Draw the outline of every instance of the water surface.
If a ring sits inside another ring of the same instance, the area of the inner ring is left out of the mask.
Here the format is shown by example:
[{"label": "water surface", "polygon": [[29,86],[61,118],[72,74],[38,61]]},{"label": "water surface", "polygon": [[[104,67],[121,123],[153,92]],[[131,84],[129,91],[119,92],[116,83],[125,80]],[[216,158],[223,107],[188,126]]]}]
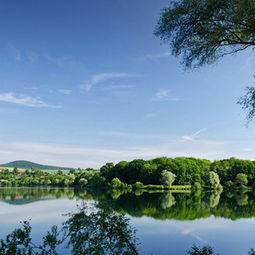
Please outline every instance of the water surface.
[{"label": "water surface", "polygon": [[[125,193],[118,191],[111,192],[101,191],[80,191],[72,189],[32,188],[4,188],[0,190],[0,238],[4,238],[4,236],[19,226],[21,221],[31,219],[31,223],[33,230],[32,234],[35,242],[40,242],[42,236],[50,229],[52,225],[59,225],[67,219],[67,214],[78,210],[76,205],[81,205],[84,201],[91,205],[96,202],[100,205],[106,205],[119,213],[125,214],[131,219],[129,223],[137,229],[137,236],[141,245],[139,245],[139,250],[141,254],[167,254],[184,255],[193,244],[202,245],[212,245],[219,254],[247,255],[250,248],[255,247],[255,200],[253,194],[229,194],[205,193],[189,194],[167,193],[155,193],[151,194],[139,192],[135,194]],[[68,251],[63,249],[63,254],[69,254]]]}]

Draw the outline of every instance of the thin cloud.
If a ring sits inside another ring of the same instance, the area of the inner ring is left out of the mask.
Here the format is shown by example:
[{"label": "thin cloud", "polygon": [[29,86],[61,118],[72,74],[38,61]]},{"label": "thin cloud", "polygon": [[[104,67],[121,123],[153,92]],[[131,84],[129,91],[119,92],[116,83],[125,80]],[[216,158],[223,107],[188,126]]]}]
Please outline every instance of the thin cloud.
[{"label": "thin cloud", "polygon": [[143,117],[143,119],[150,119],[155,117],[159,114],[157,113],[146,113]]},{"label": "thin cloud", "polygon": [[65,95],[70,95],[72,92],[72,90],[66,89],[59,89],[58,92]]},{"label": "thin cloud", "polygon": [[205,152],[205,149],[194,150],[193,146],[187,149],[175,147],[176,146],[175,142],[172,142],[164,144],[141,146],[128,147],[124,147],[112,149],[106,148],[86,147],[82,147],[72,146],[61,144],[30,143],[15,143],[7,145],[7,149],[12,150],[16,150],[20,153],[35,153],[44,155],[61,156],[62,160],[66,160],[65,156],[70,157],[80,158],[81,156],[91,162],[94,160],[96,161],[98,166],[104,162],[110,161],[117,162],[121,160],[131,160],[135,158],[143,158],[147,159],[152,158],[166,156],[171,157],[190,156],[206,158],[210,156],[214,157],[224,152],[220,151],[211,151]]},{"label": "thin cloud", "polygon": [[135,87],[132,85],[111,85],[106,87],[105,86],[104,90],[122,90],[129,89]]},{"label": "thin cloud", "polygon": [[81,64],[79,61],[78,61],[72,56],[52,56],[48,54],[45,54],[41,56],[41,57],[54,64],[58,66],[58,67],[65,68],[74,68],[82,65]]},{"label": "thin cloud", "polygon": [[176,97],[172,96],[171,91],[172,90],[164,89],[159,89],[155,94],[153,98],[152,97],[152,101],[160,101],[158,102],[167,101],[180,101],[180,99]]},{"label": "thin cloud", "polygon": [[150,54],[149,54],[136,58],[136,60],[141,61],[156,60],[162,58],[171,56],[171,53],[169,52],[162,52],[164,53]]},{"label": "thin cloud", "polygon": [[22,50],[12,45],[9,45],[7,50],[8,50],[10,56],[16,61],[20,61],[32,64],[34,64],[39,61],[47,61],[48,63],[52,63],[59,67],[64,68],[74,68],[83,66],[82,63],[81,63],[72,56],[52,56],[48,54],[43,54],[35,52],[31,50]]},{"label": "thin cloud", "polygon": [[182,136],[182,139],[188,141],[193,141],[197,140],[198,137],[199,139],[199,135],[204,132],[208,130],[207,128],[202,128],[204,129],[201,129],[191,135],[188,135]]},{"label": "thin cloud", "polygon": [[17,61],[21,61],[22,59],[21,51],[17,48],[12,45],[11,44],[8,48],[10,55]]},{"label": "thin cloud", "polygon": [[29,63],[33,64],[38,61],[39,55],[36,53],[32,51],[27,51],[26,53],[26,57]]},{"label": "thin cloud", "polygon": [[100,73],[102,74],[97,74],[92,76],[86,83],[81,86],[81,87],[84,91],[89,92],[92,88],[94,86],[97,84],[110,80],[114,79],[121,78],[133,77],[134,75],[126,73]]},{"label": "thin cloud", "polygon": [[124,138],[128,138],[145,139],[155,139],[159,140],[168,141],[173,140],[172,137],[171,137],[167,135],[149,134],[141,133],[129,133],[125,132],[109,131],[102,131],[97,133],[98,135],[107,136],[117,137]]},{"label": "thin cloud", "polygon": [[251,148],[244,148],[243,151],[246,152],[252,152],[254,150]]},{"label": "thin cloud", "polygon": [[62,108],[62,106],[60,105],[52,105],[48,104],[40,99],[36,97],[26,96],[28,95],[17,94],[10,92],[6,93],[4,93],[0,94],[0,101],[5,102],[22,105],[29,107],[42,108]]},{"label": "thin cloud", "polygon": [[[122,160],[131,160],[137,158],[151,159],[152,158],[165,156],[168,157],[194,157],[212,159],[210,160],[226,158],[230,156],[225,151],[227,148],[224,144],[212,145],[198,141],[199,143],[192,142],[186,143],[180,143],[180,140],[169,137],[157,137],[157,135],[149,134],[145,134],[141,138],[141,134],[117,133],[104,134],[107,135],[114,136],[121,141],[121,139],[134,139],[138,140],[140,138],[146,139],[149,143],[140,142],[135,146],[128,146],[120,144],[116,146],[109,145],[105,147],[99,147],[81,146],[66,144],[48,143],[16,142],[0,143],[2,150],[0,148],[1,159],[2,163],[22,158],[28,160],[47,164],[86,168],[87,167],[100,167],[107,162],[114,162],[116,163]],[[230,153],[236,157],[241,155],[237,153]],[[156,139],[156,143],[152,140]]]}]

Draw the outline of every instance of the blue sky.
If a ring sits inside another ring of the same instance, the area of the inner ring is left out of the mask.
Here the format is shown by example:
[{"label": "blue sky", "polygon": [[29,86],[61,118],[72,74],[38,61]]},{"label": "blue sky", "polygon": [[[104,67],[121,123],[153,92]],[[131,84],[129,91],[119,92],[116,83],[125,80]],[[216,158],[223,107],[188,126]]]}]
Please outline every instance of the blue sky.
[{"label": "blue sky", "polygon": [[35,161],[41,163],[75,167],[98,167],[107,162],[115,162],[137,158],[192,156],[214,160],[233,156],[248,159],[254,159],[255,142],[254,123],[245,128],[245,114],[236,103],[239,96],[244,95],[244,87],[254,85],[254,69],[255,53],[250,50],[223,59],[214,65],[191,71],[185,72],[178,59],[170,56],[168,47],[160,42],[153,33],[161,9],[169,4],[168,0],[98,0],[90,1],[46,0],[42,1],[26,0],[13,0],[0,2],[0,27],[1,31],[0,50],[0,146],[0,163],[21,159]]}]

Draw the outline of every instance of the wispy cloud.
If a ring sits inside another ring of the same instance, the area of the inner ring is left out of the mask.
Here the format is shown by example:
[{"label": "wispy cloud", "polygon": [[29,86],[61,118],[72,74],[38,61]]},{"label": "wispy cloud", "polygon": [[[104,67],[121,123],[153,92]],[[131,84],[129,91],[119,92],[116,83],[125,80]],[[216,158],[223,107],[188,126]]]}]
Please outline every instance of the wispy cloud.
[{"label": "wispy cloud", "polygon": [[[96,135],[109,136],[115,139],[110,139],[113,143],[108,143],[103,146],[92,146],[57,143],[52,143],[15,142],[8,141],[8,143],[4,143],[0,140],[0,153],[2,163],[18,159],[22,159],[54,165],[77,167],[100,167],[107,162],[114,162],[116,163],[122,160],[131,160],[137,158],[151,159],[152,158],[165,156],[168,157],[194,157],[212,159],[211,160],[225,158],[231,156],[240,157],[240,150],[226,153],[227,148],[228,148],[226,143],[217,143],[217,141],[210,143],[206,141],[195,138],[200,134],[193,133],[192,137],[197,142],[186,142],[180,139],[180,137],[173,137],[166,135],[150,134],[115,132],[97,132]],[[127,143],[127,140],[134,140],[136,141],[135,145]],[[87,134],[90,136],[93,134]]]},{"label": "wispy cloud", "polygon": [[81,66],[81,63],[78,61],[72,56],[52,56],[48,54],[45,54],[41,57],[56,65],[59,67],[63,67],[72,68],[79,66]]},{"label": "wispy cloud", "polygon": [[174,139],[168,135],[160,134],[154,134],[136,133],[120,132],[116,131],[102,131],[97,133],[98,135],[107,136],[118,137],[123,138],[127,138],[144,139],[156,139],[158,140],[169,141]]},{"label": "wispy cloud", "polygon": [[105,82],[109,80],[120,78],[122,78],[133,77],[134,75],[126,73],[102,73],[94,75],[86,82],[86,83],[81,86],[82,89],[87,92],[91,90],[94,85],[99,84]]},{"label": "wispy cloud", "polygon": [[205,132],[209,129],[206,128],[202,128],[204,129],[201,129],[197,131],[191,135],[188,135],[182,136],[182,139],[188,141],[193,141],[197,140],[198,137],[199,139],[200,134]]},{"label": "wispy cloud", "polygon": [[132,85],[110,85],[105,87],[104,86],[104,90],[122,90],[129,89],[135,87]]},{"label": "wispy cloud", "polygon": [[181,156],[207,158],[215,158],[223,155],[224,151],[212,150],[211,146],[199,145],[199,148],[197,147],[185,145],[185,148],[177,146],[180,144],[173,142],[169,142],[163,145],[162,143],[150,145],[127,147],[110,148],[88,147],[81,147],[62,144],[57,144],[35,143],[23,142],[25,143],[9,143],[8,145],[2,146],[9,152],[3,154],[2,161],[5,158],[13,159],[18,158],[36,157],[42,161],[50,158],[55,159],[56,162],[62,161],[61,165],[69,165],[75,167],[99,167],[106,162],[118,162],[122,160],[131,160],[137,158],[142,158],[147,159],[164,156],[171,157],[179,157]]},{"label": "wispy cloud", "polygon": [[171,94],[171,90],[167,89],[159,89],[155,94],[153,98],[152,97],[152,101],[162,101],[160,102],[165,101],[180,101],[180,98],[175,97]]},{"label": "wispy cloud", "polygon": [[66,89],[59,89],[58,92],[65,95],[70,95],[72,92],[72,90]]},{"label": "wispy cloud", "polygon": [[38,60],[39,56],[40,55],[34,52],[29,50],[29,51],[26,52],[26,57],[29,63],[33,64],[34,63]]},{"label": "wispy cloud", "polygon": [[30,107],[43,108],[41,107],[52,108],[62,108],[62,106],[60,105],[52,105],[48,104],[37,97],[33,97],[26,95],[21,94],[17,94],[10,92],[6,93],[4,93],[0,94],[0,101],[5,102],[22,105]]},{"label": "wispy cloud", "polygon": [[25,63],[35,64],[36,62],[41,61],[45,61],[49,63],[52,63],[59,67],[64,68],[75,68],[83,66],[79,61],[72,56],[53,56],[49,54],[40,53],[29,50],[20,49],[12,45],[9,45],[8,48],[9,53],[12,58],[16,61],[21,61]]},{"label": "wispy cloud", "polygon": [[159,114],[157,113],[152,112],[150,113],[146,113],[143,117],[143,119],[150,119],[155,117]]},{"label": "wispy cloud", "polygon": [[10,54],[15,60],[16,61],[21,61],[22,59],[21,51],[17,48],[12,45],[9,45],[8,50]]},{"label": "wispy cloud", "polygon": [[151,54],[147,54],[143,56],[135,58],[137,59],[135,60],[141,61],[154,60],[166,57],[168,57],[172,54],[169,52],[162,52],[164,53]]},{"label": "wispy cloud", "polygon": [[252,152],[254,150],[251,148],[244,148],[243,151],[246,152]]}]

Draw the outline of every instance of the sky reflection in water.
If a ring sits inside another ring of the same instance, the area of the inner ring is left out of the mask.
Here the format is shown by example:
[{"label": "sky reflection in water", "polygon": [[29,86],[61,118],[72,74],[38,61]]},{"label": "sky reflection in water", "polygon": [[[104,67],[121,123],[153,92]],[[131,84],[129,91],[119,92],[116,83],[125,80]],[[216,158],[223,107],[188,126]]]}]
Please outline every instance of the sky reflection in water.
[{"label": "sky reflection in water", "polygon": [[[66,213],[77,212],[77,204],[81,204],[82,198],[88,201],[88,203],[93,203],[93,199],[106,203],[119,212],[124,212],[131,216],[131,225],[138,230],[137,235],[141,244],[139,247],[141,254],[167,254],[184,255],[193,244],[214,246],[216,251],[220,254],[247,255],[250,248],[255,247],[254,237],[255,235],[255,218],[252,216],[255,212],[247,212],[249,218],[230,219],[219,216],[217,210],[224,206],[226,211],[232,210],[224,200],[224,196],[221,196],[220,203],[215,207],[211,209],[208,203],[212,215],[201,217],[201,209],[197,219],[186,219],[182,215],[182,219],[173,219],[186,212],[189,216],[194,209],[183,202],[183,195],[187,201],[193,195],[186,195],[174,194],[175,202],[171,208],[167,208],[168,216],[166,216],[166,209],[157,208],[157,204],[153,209],[153,201],[159,201],[156,194],[137,197],[136,204],[125,202],[125,195],[120,196],[118,199],[112,199],[110,195],[102,194],[76,193],[69,190],[43,191],[36,189],[23,190],[21,189],[13,189],[8,191],[0,189],[1,200],[0,205],[0,224],[1,228],[0,233],[1,238],[18,226],[20,221],[31,219],[31,224],[33,228],[33,237],[36,242],[40,241],[42,236],[55,224],[60,225],[67,218]],[[254,201],[249,198],[248,204],[242,206],[242,211],[248,211],[254,209],[250,205]],[[142,206],[137,203],[149,199],[150,203]],[[237,207],[233,197],[233,210],[237,212],[239,207]],[[171,211],[175,211],[177,207],[178,210],[174,217],[171,216]],[[148,216],[153,213],[158,219]],[[204,203],[205,199],[200,199],[200,205]],[[182,196],[182,200],[179,200],[179,196]],[[120,205],[125,203],[125,207]]]}]

